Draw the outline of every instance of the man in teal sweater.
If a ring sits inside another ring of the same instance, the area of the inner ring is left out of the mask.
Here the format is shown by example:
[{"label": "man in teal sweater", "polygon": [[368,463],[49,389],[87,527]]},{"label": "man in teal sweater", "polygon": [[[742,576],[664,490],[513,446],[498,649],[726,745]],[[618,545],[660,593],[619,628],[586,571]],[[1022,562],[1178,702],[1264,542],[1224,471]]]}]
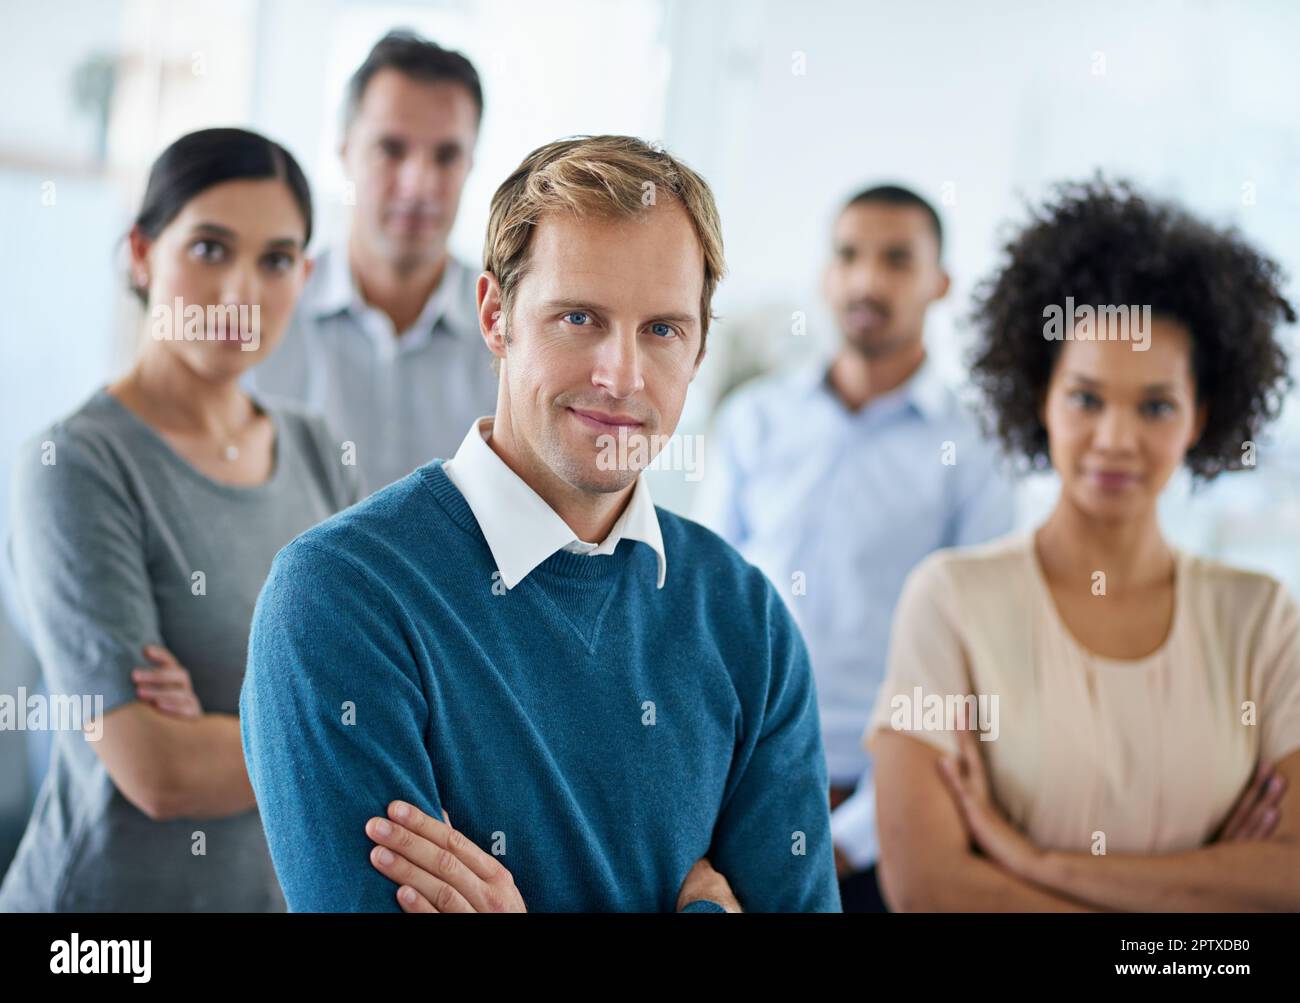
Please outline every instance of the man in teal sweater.
[{"label": "man in teal sweater", "polygon": [[607,136],[556,142],[531,153],[494,196],[477,296],[481,332],[499,367],[497,412],[474,423],[454,458],[434,461],[298,538],[279,554],[256,607],[240,709],[246,759],[279,879],[294,911],[837,911],[840,907],[829,830],[827,783],[812,675],[799,632],[766,578],[706,529],[654,506],[640,471],[673,431],[704,351],[712,294],[724,269],[718,214],[706,182],[675,158],[635,139]]}]

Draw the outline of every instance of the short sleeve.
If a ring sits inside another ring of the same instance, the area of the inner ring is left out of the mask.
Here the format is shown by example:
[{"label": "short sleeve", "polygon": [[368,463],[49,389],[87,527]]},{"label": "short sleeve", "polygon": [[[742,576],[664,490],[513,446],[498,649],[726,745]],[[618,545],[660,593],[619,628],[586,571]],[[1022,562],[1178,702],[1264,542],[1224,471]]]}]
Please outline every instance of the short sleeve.
[{"label": "short sleeve", "polygon": [[916,567],[905,582],[893,619],[886,673],[864,737],[865,745],[879,728],[906,731],[949,754],[957,752],[956,736],[949,729],[925,726],[926,699],[932,697],[964,696],[972,691],[966,648],[962,638],[953,585],[943,553],[931,554]]},{"label": "short sleeve", "polygon": [[1275,763],[1300,748],[1300,608],[1286,588],[1278,583],[1273,591],[1257,640],[1257,670],[1255,674],[1259,705],[1260,753],[1262,760]]},{"label": "short sleeve", "polygon": [[161,643],[159,621],[147,568],[143,515],[107,445],[58,426],[24,445],[14,468],[11,549],[17,594],[29,635],[51,693],[103,697],[103,713],[137,699],[130,671],[143,664],[143,646]]}]

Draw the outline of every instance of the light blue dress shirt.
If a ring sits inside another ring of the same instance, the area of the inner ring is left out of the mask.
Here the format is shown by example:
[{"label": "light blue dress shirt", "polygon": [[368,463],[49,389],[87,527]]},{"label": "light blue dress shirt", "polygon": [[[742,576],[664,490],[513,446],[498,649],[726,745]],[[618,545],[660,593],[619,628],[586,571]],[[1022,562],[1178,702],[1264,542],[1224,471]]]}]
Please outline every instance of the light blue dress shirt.
[{"label": "light blue dress shirt", "polygon": [[388,316],[363,300],[352,275],[344,246],[323,250],[282,341],[246,378],[248,388],[297,400],[323,414],[338,439],[341,456],[344,443],[353,443],[355,463],[368,494],[435,458],[452,457],[473,420],[495,412],[498,381],[478,327],[475,288],[478,272],[450,257],[441,282],[412,326],[398,337]]},{"label": "light blue dress shirt", "polygon": [[828,361],[762,379],[737,391],[718,411],[696,515],[768,575],[792,611],[810,650],[831,785],[858,788],[832,815],[833,838],[856,867],[866,867],[877,857],[874,788],[862,736],[884,675],[893,610],[907,574],[931,550],[985,541],[1009,531],[1013,524],[1013,487],[997,453],[927,359],[906,383],[853,413],[827,384]]}]

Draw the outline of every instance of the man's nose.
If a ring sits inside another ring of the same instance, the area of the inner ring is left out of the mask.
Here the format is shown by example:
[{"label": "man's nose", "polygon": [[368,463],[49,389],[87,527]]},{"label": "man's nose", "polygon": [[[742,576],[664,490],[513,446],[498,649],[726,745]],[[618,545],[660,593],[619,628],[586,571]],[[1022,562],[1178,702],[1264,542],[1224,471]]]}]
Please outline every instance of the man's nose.
[{"label": "man's nose", "polygon": [[599,343],[592,379],[593,384],[603,389],[611,396],[620,399],[629,398],[643,389],[644,385],[641,367],[640,350],[636,329],[621,327],[613,330]]},{"label": "man's nose", "polygon": [[850,273],[848,287],[852,299],[868,298],[884,300],[887,282],[885,271],[879,263],[872,260],[865,260],[854,266]]}]

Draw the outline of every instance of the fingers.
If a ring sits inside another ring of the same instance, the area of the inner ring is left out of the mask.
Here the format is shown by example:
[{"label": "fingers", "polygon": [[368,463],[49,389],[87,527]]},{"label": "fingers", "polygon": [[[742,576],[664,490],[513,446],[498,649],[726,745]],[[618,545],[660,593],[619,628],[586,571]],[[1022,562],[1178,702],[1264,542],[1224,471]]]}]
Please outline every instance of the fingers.
[{"label": "fingers", "polygon": [[1287,787],[1287,778],[1279,773],[1273,773],[1263,793],[1263,802],[1271,807],[1278,807]]},{"label": "fingers", "polygon": [[184,670],[169,667],[157,669],[137,669],[132,672],[138,698],[151,704],[161,711],[181,717],[190,718],[200,716],[202,712],[201,706],[191,687],[188,675]]},{"label": "fingers", "polygon": [[435,913],[439,912],[426,898],[409,885],[405,885],[398,889],[397,898],[400,906],[405,913]]},{"label": "fingers", "polygon": [[1239,838],[1245,825],[1250,818],[1252,811],[1265,789],[1273,770],[1272,763],[1261,762],[1250,783],[1238,799],[1228,820],[1221,829],[1219,839],[1225,841]]},{"label": "fingers", "polygon": [[180,666],[179,660],[166,648],[160,645],[144,645],[143,652],[148,659],[161,665],[167,665]]},{"label": "fingers", "polygon": [[[367,824],[367,833],[379,846],[372,853],[372,861],[388,876],[399,883],[411,884],[424,894],[439,911],[497,911],[502,904],[494,889],[461,859],[467,850],[461,844],[472,845],[464,835],[406,805],[406,820],[397,824],[387,819],[373,818]],[[383,856],[387,851],[397,856],[396,863]],[[442,885],[457,893],[451,897]]]},{"label": "fingers", "polygon": [[982,798],[988,797],[988,789],[982,762],[980,744],[975,731],[967,729],[958,729],[957,734],[960,775],[972,795]]},{"label": "fingers", "polygon": [[144,684],[159,688],[179,688],[190,689],[191,683],[188,672],[178,667],[167,666],[156,668],[137,668],[133,670],[132,676],[137,686]]},{"label": "fingers", "polygon": [[[448,822],[439,822],[409,803],[398,800],[390,803],[388,811],[389,818],[400,826],[416,833],[437,846],[450,850],[467,868],[485,882],[499,879],[506,870],[499,860],[483,851],[461,833],[452,828]],[[445,808],[442,815],[447,818]]]},{"label": "fingers", "polygon": [[1258,840],[1265,839],[1273,833],[1280,818],[1279,802],[1286,785],[1285,778],[1276,774],[1270,778],[1237,835],[1238,840]]},{"label": "fingers", "polygon": [[202,715],[201,709],[196,699],[190,696],[184,697],[162,697],[152,701],[153,705],[162,712],[183,718],[196,718]]},{"label": "fingers", "polygon": [[202,710],[197,701],[192,697],[146,697],[142,696],[141,699],[144,703],[169,716],[186,719],[193,719],[202,716]]},{"label": "fingers", "polygon": [[[417,900],[413,903],[398,890],[398,902],[404,911],[419,911],[471,913],[476,911],[458,890],[434,874],[416,865],[405,857],[380,844],[372,849],[370,857],[373,866],[392,881],[417,893]],[[422,898],[429,908],[424,910],[420,905],[418,898]]]},{"label": "fingers", "polygon": [[191,676],[168,649],[158,645],[146,645],[142,650],[146,658],[156,663],[154,667],[136,667],[131,674],[138,698],[151,704],[161,711],[170,715],[190,719],[202,715],[202,708],[193,690]]},{"label": "fingers", "polygon": [[1237,841],[1249,841],[1266,839],[1275,829],[1280,816],[1275,808],[1261,806],[1254,811],[1236,838]]}]

